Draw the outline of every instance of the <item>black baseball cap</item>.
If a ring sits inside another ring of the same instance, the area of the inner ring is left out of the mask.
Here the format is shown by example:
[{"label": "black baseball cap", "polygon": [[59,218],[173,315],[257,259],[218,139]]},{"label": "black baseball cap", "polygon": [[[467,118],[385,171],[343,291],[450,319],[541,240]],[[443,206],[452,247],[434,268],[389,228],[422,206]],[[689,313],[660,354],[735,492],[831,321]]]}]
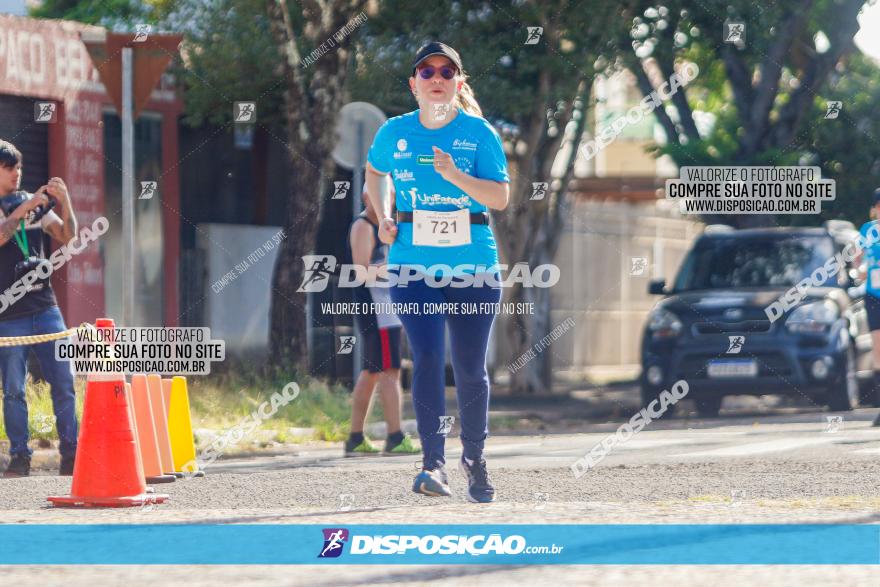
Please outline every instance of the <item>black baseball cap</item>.
[{"label": "black baseball cap", "polygon": [[413,62],[413,74],[415,74],[416,69],[420,63],[429,57],[435,55],[441,55],[447,57],[457,68],[460,73],[463,69],[461,59],[457,51],[444,43],[443,42],[430,42],[422,46],[418,51]]},{"label": "black baseball cap", "polygon": [[880,188],[876,188],[873,194],[873,201],[875,205],[879,203],[880,203]]}]

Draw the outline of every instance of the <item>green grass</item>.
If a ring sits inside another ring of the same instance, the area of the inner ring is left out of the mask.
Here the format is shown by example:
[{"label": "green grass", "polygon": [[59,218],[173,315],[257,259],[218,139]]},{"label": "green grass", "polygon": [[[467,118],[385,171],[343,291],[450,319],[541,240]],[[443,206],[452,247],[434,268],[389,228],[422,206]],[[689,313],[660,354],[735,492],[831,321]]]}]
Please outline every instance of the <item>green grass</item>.
[{"label": "green grass", "polygon": [[347,436],[350,423],[350,395],[346,388],[340,385],[331,385],[320,380],[300,377],[264,377],[252,374],[235,373],[188,379],[193,427],[220,430],[231,428],[269,399],[276,392],[280,393],[289,382],[294,381],[300,388],[300,393],[293,401],[280,408],[272,419],[262,423],[261,428],[276,430],[275,439],[279,442],[292,440],[287,433],[287,427],[315,427],[317,440],[343,441]]},{"label": "green grass", "polygon": [[523,418],[505,415],[497,416],[499,415],[489,415],[489,424],[490,430],[508,430],[515,429],[521,425]]},{"label": "green grass", "polygon": [[[35,382],[29,374],[26,381],[26,399],[29,409],[29,423],[30,437],[35,440],[57,440],[57,434],[55,428],[53,411],[49,385],[43,381]],[[83,403],[83,391],[85,387],[85,382],[76,380],[77,398],[77,415],[81,418]],[[7,439],[4,421],[0,418],[0,439]]]},{"label": "green grass", "polygon": [[[233,374],[219,374],[202,377],[188,377],[188,386],[193,428],[207,428],[222,432],[236,425],[253,412],[275,392],[281,393],[287,382],[294,381],[300,386],[300,393],[293,401],[279,409],[273,418],[262,423],[260,429],[276,431],[272,439],[277,442],[296,441],[286,430],[291,427],[315,428],[315,440],[342,441],[347,437],[350,425],[350,393],[344,386],[329,384],[320,380],[292,375],[268,377],[240,371]],[[37,440],[57,440],[49,388],[45,382],[34,382],[29,375],[26,384],[26,397],[28,401],[31,438]],[[76,378],[77,414],[81,421],[85,384],[85,379]],[[370,421],[381,420],[381,410],[375,405]],[[6,439],[5,428],[0,420],[0,439]]]}]

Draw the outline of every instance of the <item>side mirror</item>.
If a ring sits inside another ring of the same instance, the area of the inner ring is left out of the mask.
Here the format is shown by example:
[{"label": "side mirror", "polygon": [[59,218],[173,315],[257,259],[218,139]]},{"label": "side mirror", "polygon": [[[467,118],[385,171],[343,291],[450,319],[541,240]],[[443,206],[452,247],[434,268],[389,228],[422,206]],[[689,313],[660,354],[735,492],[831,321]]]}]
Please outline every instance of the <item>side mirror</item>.
[{"label": "side mirror", "polygon": [[652,295],[665,295],[665,286],[666,284],[665,279],[657,279],[649,282],[648,293]]}]

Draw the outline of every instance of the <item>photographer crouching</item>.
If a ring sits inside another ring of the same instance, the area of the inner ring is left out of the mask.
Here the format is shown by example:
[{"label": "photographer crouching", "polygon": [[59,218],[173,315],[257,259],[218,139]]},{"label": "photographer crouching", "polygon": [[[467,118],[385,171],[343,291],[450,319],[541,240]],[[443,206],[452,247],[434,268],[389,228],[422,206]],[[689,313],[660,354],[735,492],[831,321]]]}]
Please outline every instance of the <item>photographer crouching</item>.
[{"label": "photographer crouching", "polygon": [[[46,272],[38,269],[47,262],[43,231],[63,246],[76,236],[77,225],[66,184],[59,178],[53,178],[32,195],[19,189],[22,175],[22,155],[12,143],[0,140],[0,297],[0,338],[54,333],[65,331],[66,327]],[[10,443],[10,462],[3,477],[20,477],[29,475],[31,455],[29,446],[28,408],[25,395],[25,384],[29,351],[33,350],[39,362],[43,376],[50,385],[61,457],[59,474],[72,476],[77,442],[74,379],[71,363],[55,361],[54,342],[17,346],[0,346],[0,371],[2,375],[4,423]]]}]

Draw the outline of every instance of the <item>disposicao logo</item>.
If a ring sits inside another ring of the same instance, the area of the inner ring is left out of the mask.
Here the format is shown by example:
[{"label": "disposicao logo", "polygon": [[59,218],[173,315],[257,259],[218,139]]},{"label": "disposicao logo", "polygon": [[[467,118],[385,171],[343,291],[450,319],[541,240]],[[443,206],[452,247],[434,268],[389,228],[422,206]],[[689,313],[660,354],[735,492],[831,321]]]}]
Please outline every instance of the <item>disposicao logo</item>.
[{"label": "disposicao logo", "polygon": [[505,538],[498,534],[472,536],[460,535],[429,535],[425,536],[409,535],[388,535],[372,536],[356,535],[352,537],[351,555],[404,555],[413,550],[422,555],[460,555],[465,554],[473,556],[488,555],[516,555],[528,550],[525,538],[519,535],[512,535]]},{"label": "disposicao logo", "polygon": [[506,536],[496,533],[474,535],[448,534],[365,534],[349,533],[349,529],[339,528],[323,528],[324,544],[318,558],[336,558],[342,555],[345,543],[349,544],[348,552],[350,556],[365,555],[369,556],[382,555],[400,556],[425,555],[511,556],[516,555],[559,555],[565,546],[553,544],[529,546],[524,536],[516,534]]},{"label": "disposicao logo", "polygon": [[349,536],[349,531],[344,528],[326,528],[322,530],[324,537],[323,547],[317,558],[337,558],[342,554],[344,545],[348,540]]}]

